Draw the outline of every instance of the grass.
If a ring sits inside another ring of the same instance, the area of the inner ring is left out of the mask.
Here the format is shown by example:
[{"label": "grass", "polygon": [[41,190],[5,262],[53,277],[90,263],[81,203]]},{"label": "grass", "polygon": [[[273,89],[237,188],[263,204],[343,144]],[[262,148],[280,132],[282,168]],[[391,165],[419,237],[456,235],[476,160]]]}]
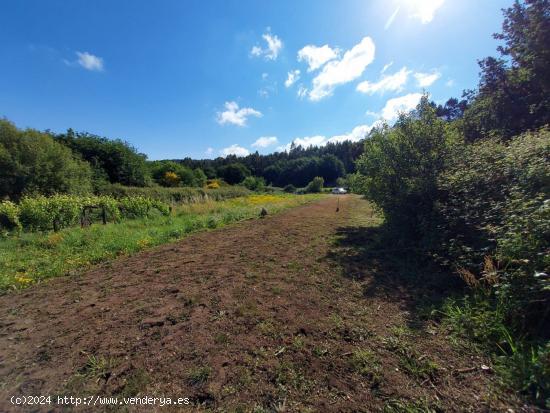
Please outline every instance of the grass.
[{"label": "grass", "polygon": [[188,376],[188,380],[189,384],[198,386],[203,384],[207,382],[211,374],[211,368],[207,366],[200,366],[202,367],[197,367],[190,370]]},{"label": "grass", "polygon": [[377,356],[372,351],[365,349],[356,349],[351,356],[350,363],[352,369],[367,379],[373,388],[379,387],[383,379],[382,374],[382,369],[381,364]]},{"label": "grass", "polygon": [[106,358],[102,356],[98,356],[90,355],[85,366],[81,369],[80,374],[86,377],[97,379],[101,379],[106,380],[110,375],[114,364],[113,360]]},{"label": "grass", "polygon": [[404,327],[396,327],[392,329],[393,335],[382,340],[386,348],[394,353],[398,356],[400,369],[412,377],[419,381],[429,380],[434,382],[437,378],[440,367],[433,361],[429,359],[426,355],[422,355],[417,352],[412,344],[412,339],[409,332]]},{"label": "grass", "polygon": [[171,216],[160,216],[144,219],[127,220],[119,223],[104,225],[93,225],[88,228],[68,228],[55,233],[51,232],[13,234],[0,238],[0,291],[24,288],[48,278],[64,275],[116,257],[130,255],[153,246],[175,241],[195,232],[217,228],[242,220],[258,217],[262,207],[272,214],[319,199],[323,195],[312,195],[267,194],[243,197],[217,202],[213,201],[179,206],[175,208]]},{"label": "grass", "polygon": [[513,331],[507,324],[504,309],[504,305],[497,300],[482,294],[475,294],[459,300],[452,298],[447,299],[439,312],[442,316],[442,322],[451,330],[452,335],[460,339],[467,338],[470,344],[482,351],[491,355],[493,366],[504,386],[513,388],[531,399],[541,407],[550,408],[550,343],[546,340],[530,340]]}]

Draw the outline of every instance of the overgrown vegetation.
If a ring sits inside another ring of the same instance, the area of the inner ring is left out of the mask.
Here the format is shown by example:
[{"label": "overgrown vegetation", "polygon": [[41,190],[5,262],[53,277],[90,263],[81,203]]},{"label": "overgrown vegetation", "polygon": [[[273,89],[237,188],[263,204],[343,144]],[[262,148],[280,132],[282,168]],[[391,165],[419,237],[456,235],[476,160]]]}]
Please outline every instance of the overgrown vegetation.
[{"label": "overgrown vegetation", "polygon": [[514,387],[542,407],[550,407],[550,316],[550,150],[548,94],[550,83],[547,73],[550,53],[550,7],[546,0],[525,0],[504,11],[503,33],[494,36],[505,41],[505,46],[499,48],[503,59],[487,58],[480,62],[482,72],[478,92],[468,91],[466,100],[451,99],[444,107],[437,107],[424,97],[414,112],[402,115],[393,127],[383,126],[374,131],[365,143],[365,151],[356,164],[358,172],[348,180],[355,191],[365,194],[383,211],[387,238],[404,247],[414,244],[415,250],[450,268],[464,280],[467,290],[462,297],[454,291],[440,310],[444,321],[457,333],[468,337],[493,356],[496,368],[505,383]]}]

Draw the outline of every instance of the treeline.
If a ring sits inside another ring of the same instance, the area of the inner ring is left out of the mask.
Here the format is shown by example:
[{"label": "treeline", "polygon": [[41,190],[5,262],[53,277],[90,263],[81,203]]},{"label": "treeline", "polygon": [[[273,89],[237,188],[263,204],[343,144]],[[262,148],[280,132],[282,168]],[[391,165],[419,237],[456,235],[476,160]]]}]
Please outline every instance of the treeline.
[{"label": "treeline", "polygon": [[413,251],[451,268],[462,278],[469,289],[465,295],[448,299],[442,308],[443,318],[455,332],[469,336],[493,355],[495,367],[505,382],[530,398],[541,407],[550,408],[550,192],[550,58],[550,3],[546,0],[525,0],[504,11],[503,31],[494,36],[505,43],[498,48],[500,57],[487,57],[479,62],[481,70],[478,90],[465,92],[462,99],[450,99],[445,105],[437,106],[424,97],[414,112],[402,115],[393,127],[384,126],[373,131],[365,142],[364,151],[357,162],[357,171],[349,180],[355,191],[364,194],[378,205],[384,213],[387,242],[406,251]]},{"label": "treeline", "polygon": [[355,162],[363,150],[362,142],[343,141],[328,144],[322,147],[312,146],[306,148],[292,144],[289,150],[265,155],[261,155],[257,152],[251,154],[244,157],[238,157],[234,155],[212,159],[195,160],[190,158],[174,161],[182,164],[190,168],[201,168],[209,178],[224,176],[219,171],[228,165],[237,163],[245,166],[251,175],[265,178],[267,183],[282,187],[287,185],[304,186],[316,176],[322,177],[327,184],[334,184],[337,178],[342,177],[349,173],[355,172]]},{"label": "treeline", "polygon": [[362,151],[362,144],[349,142],[330,143],[324,147],[292,147],[289,151],[263,155],[256,153],[240,158],[232,156],[210,160],[193,160],[189,158],[178,160],[148,161],[146,155],[139,152],[127,142],[117,139],[110,139],[86,133],[78,133],[70,129],[65,133],[56,134],[29,129],[21,130],[4,118],[0,123],[0,197],[17,200],[24,194],[49,195],[59,193],[76,194],[105,193],[112,184],[136,187],[191,187],[215,189],[225,185],[242,185],[251,190],[262,190],[266,185],[304,187],[316,177],[322,177],[327,184],[335,184],[338,179],[355,170],[355,161]]}]

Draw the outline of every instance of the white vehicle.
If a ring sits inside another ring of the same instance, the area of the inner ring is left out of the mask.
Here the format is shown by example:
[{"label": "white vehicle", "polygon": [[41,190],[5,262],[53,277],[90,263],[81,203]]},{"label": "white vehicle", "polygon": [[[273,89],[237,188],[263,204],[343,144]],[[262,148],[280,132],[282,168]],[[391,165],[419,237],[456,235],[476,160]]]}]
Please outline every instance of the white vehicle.
[{"label": "white vehicle", "polygon": [[331,194],[346,194],[347,192],[344,188],[340,187],[338,188],[333,188],[331,192],[333,193]]}]

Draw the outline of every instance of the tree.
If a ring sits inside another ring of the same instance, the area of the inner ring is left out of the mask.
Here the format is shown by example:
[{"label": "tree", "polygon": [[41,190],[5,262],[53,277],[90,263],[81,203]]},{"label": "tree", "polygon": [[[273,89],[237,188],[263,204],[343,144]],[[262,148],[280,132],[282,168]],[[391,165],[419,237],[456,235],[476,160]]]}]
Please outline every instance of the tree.
[{"label": "tree", "polygon": [[20,130],[7,120],[0,120],[0,197],[8,197],[17,200],[21,195],[34,193],[48,195],[59,193],[85,194],[91,192],[92,186],[92,172],[89,164],[76,157],[70,149],[55,141],[51,135],[30,129]]},{"label": "tree", "polygon": [[240,163],[234,162],[219,169],[219,174],[227,183],[232,185],[240,183],[248,176],[250,176],[250,171],[247,167]]},{"label": "tree", "polygon": [[481,72],[478,93],[464,114],[464,132],[466,139],[471,141],[488,136],[496,135],[507,139],[526,130],[538,128],[550,122],[550,37],[550,0],[526,0],[522,2],[516,1],[512,7],[503,10],[505,18],[502,27],[502,32],[494,35],[496,39],[504,41],[504,45],[498,46],[499,58],[488,57],[479,61]]},{"label": "tree", "polygon": [[197,168],[193,171],[194,179],[194,186],[200,187],[201,188],[205,186],[207,182],[207,176],[202,169],[198,168]]},{"label": "tree", "polygon": [[345,175],[345,170],[343,162],[334,155],[329,154],[323,156],[320,161],[318,175],[324,178],[325,182],[335,183],[337,179]]},{"label": "tree", "polygon": [[130,186],[147,186],[150,182],[150,176],[146,164],[146,155],[138,153],[136,149],[127,143],[121,140],[113,140],[86,133],[74,133],[70,128],[66,134],[62,134],[55,136],[58,141],[68,146],[77,154],[92,165],[92,167],[103,170],[105,175],[111,183],[119,183]]},{"label": "tree", "polygon": [[169,187],[178,186],[194,186],[196,178],[194,172],[190,169],[178,163],[171,161],[154,161],[149,163],[150,172],[154,180],[160,185]]}]

